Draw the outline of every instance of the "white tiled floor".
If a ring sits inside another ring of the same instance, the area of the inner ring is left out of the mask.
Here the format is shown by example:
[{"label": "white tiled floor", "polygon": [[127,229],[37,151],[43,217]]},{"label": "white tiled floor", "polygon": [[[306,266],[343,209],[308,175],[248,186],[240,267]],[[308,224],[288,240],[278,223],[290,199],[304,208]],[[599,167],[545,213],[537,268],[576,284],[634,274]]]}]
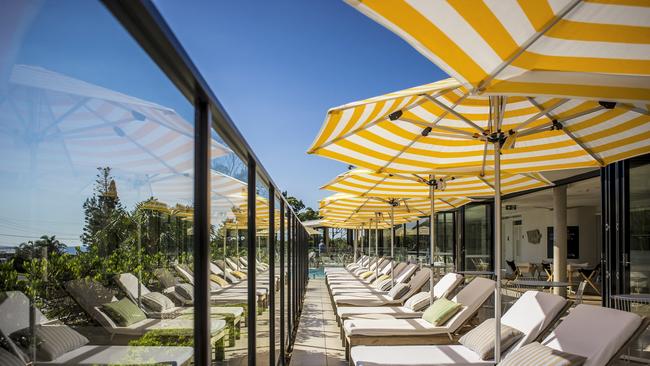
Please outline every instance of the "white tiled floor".
[{"label": "white tiled floor", "polygon": [[324,279],[310,279],[301,316],[297,335],[290,363],[293,366],[301,365],[312,366],[324,365],[329,366],[346,366],[344,348],[341,343],[339,332]]}]

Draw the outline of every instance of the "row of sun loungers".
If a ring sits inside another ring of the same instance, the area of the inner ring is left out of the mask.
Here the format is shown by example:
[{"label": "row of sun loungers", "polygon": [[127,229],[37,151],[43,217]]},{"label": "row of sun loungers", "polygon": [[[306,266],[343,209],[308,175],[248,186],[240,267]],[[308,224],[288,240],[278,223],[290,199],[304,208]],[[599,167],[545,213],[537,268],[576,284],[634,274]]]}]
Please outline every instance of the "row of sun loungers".
[{"label": "row of sun loungers", "polygon": [[[408,273],[412,265],[404,263],[396,264],[384,258],[372,258],[365,256],[344,268],[325,268],[326,279],[346,350],[346,357],[355,366],[404,365],[494,365],[494,342],[495,326],[494,319],[488,319],[478,325],[475,320],[480,308],[487,303],[495,289],[495,281],[478,277],[461,287],[465,281],[462,275],[449,273],[438,280],[431,290],[436,300],[431,307],[431,292],[422,291],[429,277],[428,268]],[[538,365],[570,360],[591,366],[608,365],[616,361],[625,348],[648,327],[648,320],[635,314],[591,305],[578,305],[562,320],[573,303],[561,297],[545,292],[527,291],[501,317],[502,365]],[[427,317],[428,310],[433,312],[439,304],[452,307],[456,310],[450,318],[438,324]],[[401,285],[409,289],[404,295],[388,300],[390,294],[376,288],[389,279],[394,290]],[[387,278],[392,269],[395,279]],[[373,279],[370,274],[371,270],[376,273]]]},{"label": "row of sun loungers", "polygon": [[[35,327],[44,327],[47,332],[58,331],[72,338],[52,340],[66,344],[74,344],[74,340],[82,342],[53,360],[38,362],[38,364],[112,365],[123,364],[162,364],[187,365],[191,363],[193,352],[192,347],[165,346],[161,347],[116,345],[122,344],[146,334],[163,337],[193,337],[193,273],[187,266],[177,265],[177,274],[191,286],[184,285],[169,269],[157,269],[155,275],[164,289],[160,292],[151,291],[147,286],[139,282],[136,276],[130,273],[122,273],[115,277],[116,284],[127,296],[119,301],[128,301],[142,310],[146,318],[125,326],[117,324],[104,308],[105,304],[119,302],[112,291],[93,279],[80,279],[66,282],[65,289],[72,299],[110,335],[112,345],[89,345],[88,339],[60,322],[49,320],[36,308]],[[231,269],[213,262],[213,275],[221,275],[221,284],[213,283],[211,315],[211,339],[215,353],[215,360],[222,360],[227,338],[229,346],[233,346],[245,318],[245,309],[241,306],[219,306],[223,304],[247,304],[247,283],[239,278],[235,281],[227,281],[225,275]],[[21,352],[11,340],[12,333],[30,328],[30,306],[28,297],[20,291],[0,293],[0,334],[4,340],[13,346],[15,352],[3,352],[0,356],[0,364],[16,358],[17,364],[24,364],[28,358],[20,359]],[[268,295],[268,286],[257,286],[259,304],[263,305]],[[261,276],[269,268],[257,262],[256,269]],[[246,270],[245,262],[239,264]]]}]

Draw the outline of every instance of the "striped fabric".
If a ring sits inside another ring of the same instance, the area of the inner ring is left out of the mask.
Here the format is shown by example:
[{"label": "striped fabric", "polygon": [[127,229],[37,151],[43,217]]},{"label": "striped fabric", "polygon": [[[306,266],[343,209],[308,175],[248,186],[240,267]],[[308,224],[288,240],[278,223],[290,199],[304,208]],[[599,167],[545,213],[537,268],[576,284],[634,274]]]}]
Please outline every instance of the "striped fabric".
[{"label": "striped fabric", "polygon": [[[494,354],[496,330],[496,323],[493,317],[481,323],[480,325],[468,332],[459,339],[459,343],[465,346],[478,354],[481,359],[486,360],[494,359]],[[500,342],[502,351],[507,350],[513,344],[523,336],[522,332],[514,328],[501,324],[500,332],[501,334]]]},{"label": "striped fabric", "polygon": [[460,0],[437,1],[397,0],[346,0],[350,5],[398,35],[450,75],[461,81],[465,87],[478,93],[510,95],[564,96],[647,104],[650,100],[650,2],[643,0],[609,1],[595,0],[545,0],[533,1],[499,0],[466,1]]},{"label": "striped fabric", "polygon": [[[179,174],[193,168],[194,126],[172,109],[95,85],[38,67],[17,64],[11,72],[9,94],[0,103],[4,125],[24,127],[0,136],[0,154],[13,158],[3,164],[3,169],[19,171],[25,167],[38,163],[39,171],[58,172],[70,170],[76,173],[81,169],[95,169],[99,166],[111,166],[115,173],[126,172],[142,174],[171,173]],[[30,149],[17,150],[13,142],[17,136],[35,136],[32,153],[26,154]],[[223,156],[231,151],[213,139],[211,151],[211,158]],[[24,124],[23,119],[29,115],[35,115],[37,123]]]},{"label": "striped fabric", "polygon": [[[358,221],[365,220],[370,221],[371,219],[379,222],[390,223],[391,214],[396,224],[413,220],[420,216],[430,215],[430,202],[429,198],[408,198],[386,199],[374,197],[362,197],[348,194],[336,193],[320,201],[320,212],[326,219],[344,221],[353,220]],[[442,211],[457,208],[471,201],[468,199],[450,197],[435,199],[435,211]],[[369,226],[374,229],[374,223]]]},{"label": "striped fabric", "polygon": [[[340,175],[332,181],[321,188],[347,194],[385,198],[398,196],[402,198],[429,198],[429,181],[428,175],[406,174],[397,174],[377,173],[364,169],[354,169]],[[434,193],[435,197],[443,200],[447,197],[481,197],[494,195],[494,176],[486,174],[485,176],[460,176],[448,175],[435,177],[436,188]],[[501,174],[501,190],[503,194],[550,186],[550,182],[540,174],[534,173],[530,174]]]},{"label": "striped fabric", "polygon": [[[66,353],[85,345],[90,341],[87,338],[71,328],[65,325],[36,325],[34,337],[39,341],[36,347],[36,361],[51,361]],[[13,333],[10,338],[20,345],[27,354],[31,354],[29,348],[32,340],[30,328],[26,328]]]},{"label": "striped fabric", "polygon": [[330,109],[321,130],[308,152],[378,172],[393,173],[489,175],[493,169],[494,139],[499,138],[496,131],[503,131],[505,141],[501,157],[501,171],[510,174],[575,168],[598,167],[620,160],[650,152],[650,117],[647,107],[572,99],[541,97],[490,97],[470,95],[466,88],[450,79]]},{"label": "striped fabric", "polygon": [[499,365],[502,366],[536,366],[540,365],[551,366],[579,366],[584,364],[588,360],[584,357],[557,350],[540,344],[539,342],[533,342],[509,354]]}]

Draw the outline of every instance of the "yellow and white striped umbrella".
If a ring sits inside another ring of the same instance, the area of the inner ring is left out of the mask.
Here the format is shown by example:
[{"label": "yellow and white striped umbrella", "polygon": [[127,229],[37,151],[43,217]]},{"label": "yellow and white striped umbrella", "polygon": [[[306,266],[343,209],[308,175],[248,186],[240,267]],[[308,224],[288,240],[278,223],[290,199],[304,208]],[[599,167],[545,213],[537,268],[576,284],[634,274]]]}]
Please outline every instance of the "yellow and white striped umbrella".
[{"label": "yellow and white striped umbrella", "polygon": [[[375,171],[388,173],[489,174],[494,160],[493,141],[506,139],[501,160],[501,171],[512,173],[604,166],[609,163],[650,152],[650,117],[647,110],[623,104],[548,97],[493,97],[469,95],[468,90],[452,78],[341,106],[329,110],[321,130],[310,148],[309,152]],[[499,123],[491,125],[497,114]]]},{"label": "yellow and white striped umbrella", "polygon": [[[354,217],[373,218],[378,212],[389,220],[392,210],[395,218],[414,217],[430,215],[430,200],[427,198],[393,198],[361,197],[353,195],[341,193],[336,193],[320,201],[320,212],[326,217],[333,217],[334,214],[348,215],[348,217]],[[435,211],[447,210],[457,208],[471,201],[463,198],[450,197],[435,199]]]},{"label": "yellow and white striped umbrella", "polygon": [[572,97],[646,104],[650,103],[650,3],[646,0],[613,1],[549,0],[523,1],[510,0],[483,1],[345,0],[353,7],[400,36],[426,57],[475,93],[528,96],[537,95]]},{"label": "yellow and white striped umbrella", "polygon": [[[435,197],[439,198],[450,197],[479,197],[494,196],[494,175],[476,176],[436,176],[435,181],[431,181],[429,177],[416,174],[397,173],[393,174],[372,172],[366,169],[353,169],[342,174],[321,188],[337,192],[365,197],[390,198],[394,197],[409,198],[430,198],[429,184],[436,184]],[[501,193],[504,194],[551,186],[551,182],[537,172],[528,174],[501,174]]]}]

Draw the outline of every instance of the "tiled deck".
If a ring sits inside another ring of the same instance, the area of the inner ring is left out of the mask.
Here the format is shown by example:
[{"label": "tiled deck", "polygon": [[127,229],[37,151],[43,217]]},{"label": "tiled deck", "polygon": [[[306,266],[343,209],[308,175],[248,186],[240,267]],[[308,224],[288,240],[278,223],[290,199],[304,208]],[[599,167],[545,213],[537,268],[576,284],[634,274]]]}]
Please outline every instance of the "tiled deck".
[{"label": "tiled deck", "polygon": [[310,279],[301,316],[297,335],[290,362],[292,366],[303,365],[346,366],[344,348],[341,343],[339,332],[324,278]]}]

